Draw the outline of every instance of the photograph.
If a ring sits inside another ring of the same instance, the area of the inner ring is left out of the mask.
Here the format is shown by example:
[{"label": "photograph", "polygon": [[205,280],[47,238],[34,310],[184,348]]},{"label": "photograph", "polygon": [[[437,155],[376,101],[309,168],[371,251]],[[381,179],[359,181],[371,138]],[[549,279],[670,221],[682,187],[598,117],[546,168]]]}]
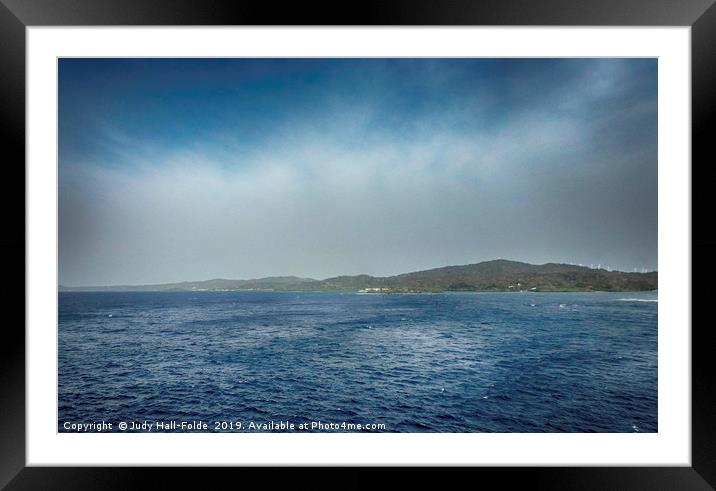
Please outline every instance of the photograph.
[{"label": "photograph", "polygon": [[659,433],[658,170],[658,58],[366,57],[349,58],[187,58],[57,57],[57,433]]}]

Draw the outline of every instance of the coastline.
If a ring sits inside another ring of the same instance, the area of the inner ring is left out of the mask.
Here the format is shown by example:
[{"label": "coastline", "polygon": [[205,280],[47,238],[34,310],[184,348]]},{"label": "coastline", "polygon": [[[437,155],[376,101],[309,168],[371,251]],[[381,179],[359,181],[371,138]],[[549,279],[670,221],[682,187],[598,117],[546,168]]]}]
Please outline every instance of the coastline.
[{"label": "coastline", "polygon": [[657,290],[565,290],[531,291],[485,290],[478,290],[430,291],[402,292],[398,291],[392,292],[365,292],[350,290],[260,290],[256,289],[236,290],[83,290],[79,289],[65,290],[58,289],[58,294],[63,293],[250,293],[317,293],[322,294],[326,293],[341,294],[369,295],[373,296],[386,295],[430,295],[453,294],[508,294],[512,295],[527,294],[548,294],[571,293],[656,293],[659,291]]}]

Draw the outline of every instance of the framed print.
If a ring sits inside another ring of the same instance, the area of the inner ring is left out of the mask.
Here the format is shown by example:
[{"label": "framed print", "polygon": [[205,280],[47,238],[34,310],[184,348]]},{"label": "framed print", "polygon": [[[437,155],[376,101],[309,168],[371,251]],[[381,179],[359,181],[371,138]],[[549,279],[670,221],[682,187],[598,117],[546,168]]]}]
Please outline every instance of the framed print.
[{"label": "framed print", "polygon": [[[705,325],[692,321],[694,300],[706,296],[710,268],[713,240],[692,225],[709,203],[695,188],[706,185],[707,124],[713,116],[715,8],[708,2],[651,5],[539,3],[420,5],[394,2],[363,10],[350,19],[310,9],[269,12],[252,6],[175,3],[6,1],[2,8],[3,98],[6,143],[18,164],[9,167],[25,184],[25,215],[3,244],[9,254],[25,254],[24,327],[9,327],[4,359],[3,483],[12,489],[41,487],[157,485],[166,474],[136,467],[357,466],[465,466],[550,487],[710,488],[714,483],[712,379]],[[10,308],[20,304],[20,290],[13,281],[5,291]],[[6,194],[6,210],[22,198]],[[355,486],[367,475],[353,470]]]}]

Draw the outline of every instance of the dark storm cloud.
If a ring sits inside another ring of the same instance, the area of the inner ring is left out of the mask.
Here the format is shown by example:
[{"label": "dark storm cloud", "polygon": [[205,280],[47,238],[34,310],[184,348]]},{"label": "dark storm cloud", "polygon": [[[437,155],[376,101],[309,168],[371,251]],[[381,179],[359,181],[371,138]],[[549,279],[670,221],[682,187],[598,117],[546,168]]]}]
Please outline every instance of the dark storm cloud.
[{"label": "dark storm cloud", "polygon": [[290,274],[320,278],[340,274],[364,273],[386,275],[452,264],[463,264],[501,257],[540,263],[550,261],[608,265],[618,269],[657,268],[657,60],[460,60],[72,60],[60,61],[60,283],[70,285],[164,282],[218,277],[243,278]]}]

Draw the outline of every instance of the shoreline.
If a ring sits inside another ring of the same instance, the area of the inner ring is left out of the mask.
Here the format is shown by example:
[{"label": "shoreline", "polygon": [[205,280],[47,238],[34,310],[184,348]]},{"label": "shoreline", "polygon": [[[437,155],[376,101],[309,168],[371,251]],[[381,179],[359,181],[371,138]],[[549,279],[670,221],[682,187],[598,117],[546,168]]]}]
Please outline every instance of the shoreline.
[{"label": "shoreline", "polygon": [[347,290],[268,290],[248,289],[246,290],[58,290],[58,294],[65,293],[319,293],[350,294],[376,296],[385,295],[425,295],[448,294],[508,294],[512,295],[527,294],[581,293],[657,293],[659,290],[564,290],[530,291],[490,290],[473,291],[469,290],[459,291],[426,291],[404,292],[399,291],[391,292],[366,292]]}]

